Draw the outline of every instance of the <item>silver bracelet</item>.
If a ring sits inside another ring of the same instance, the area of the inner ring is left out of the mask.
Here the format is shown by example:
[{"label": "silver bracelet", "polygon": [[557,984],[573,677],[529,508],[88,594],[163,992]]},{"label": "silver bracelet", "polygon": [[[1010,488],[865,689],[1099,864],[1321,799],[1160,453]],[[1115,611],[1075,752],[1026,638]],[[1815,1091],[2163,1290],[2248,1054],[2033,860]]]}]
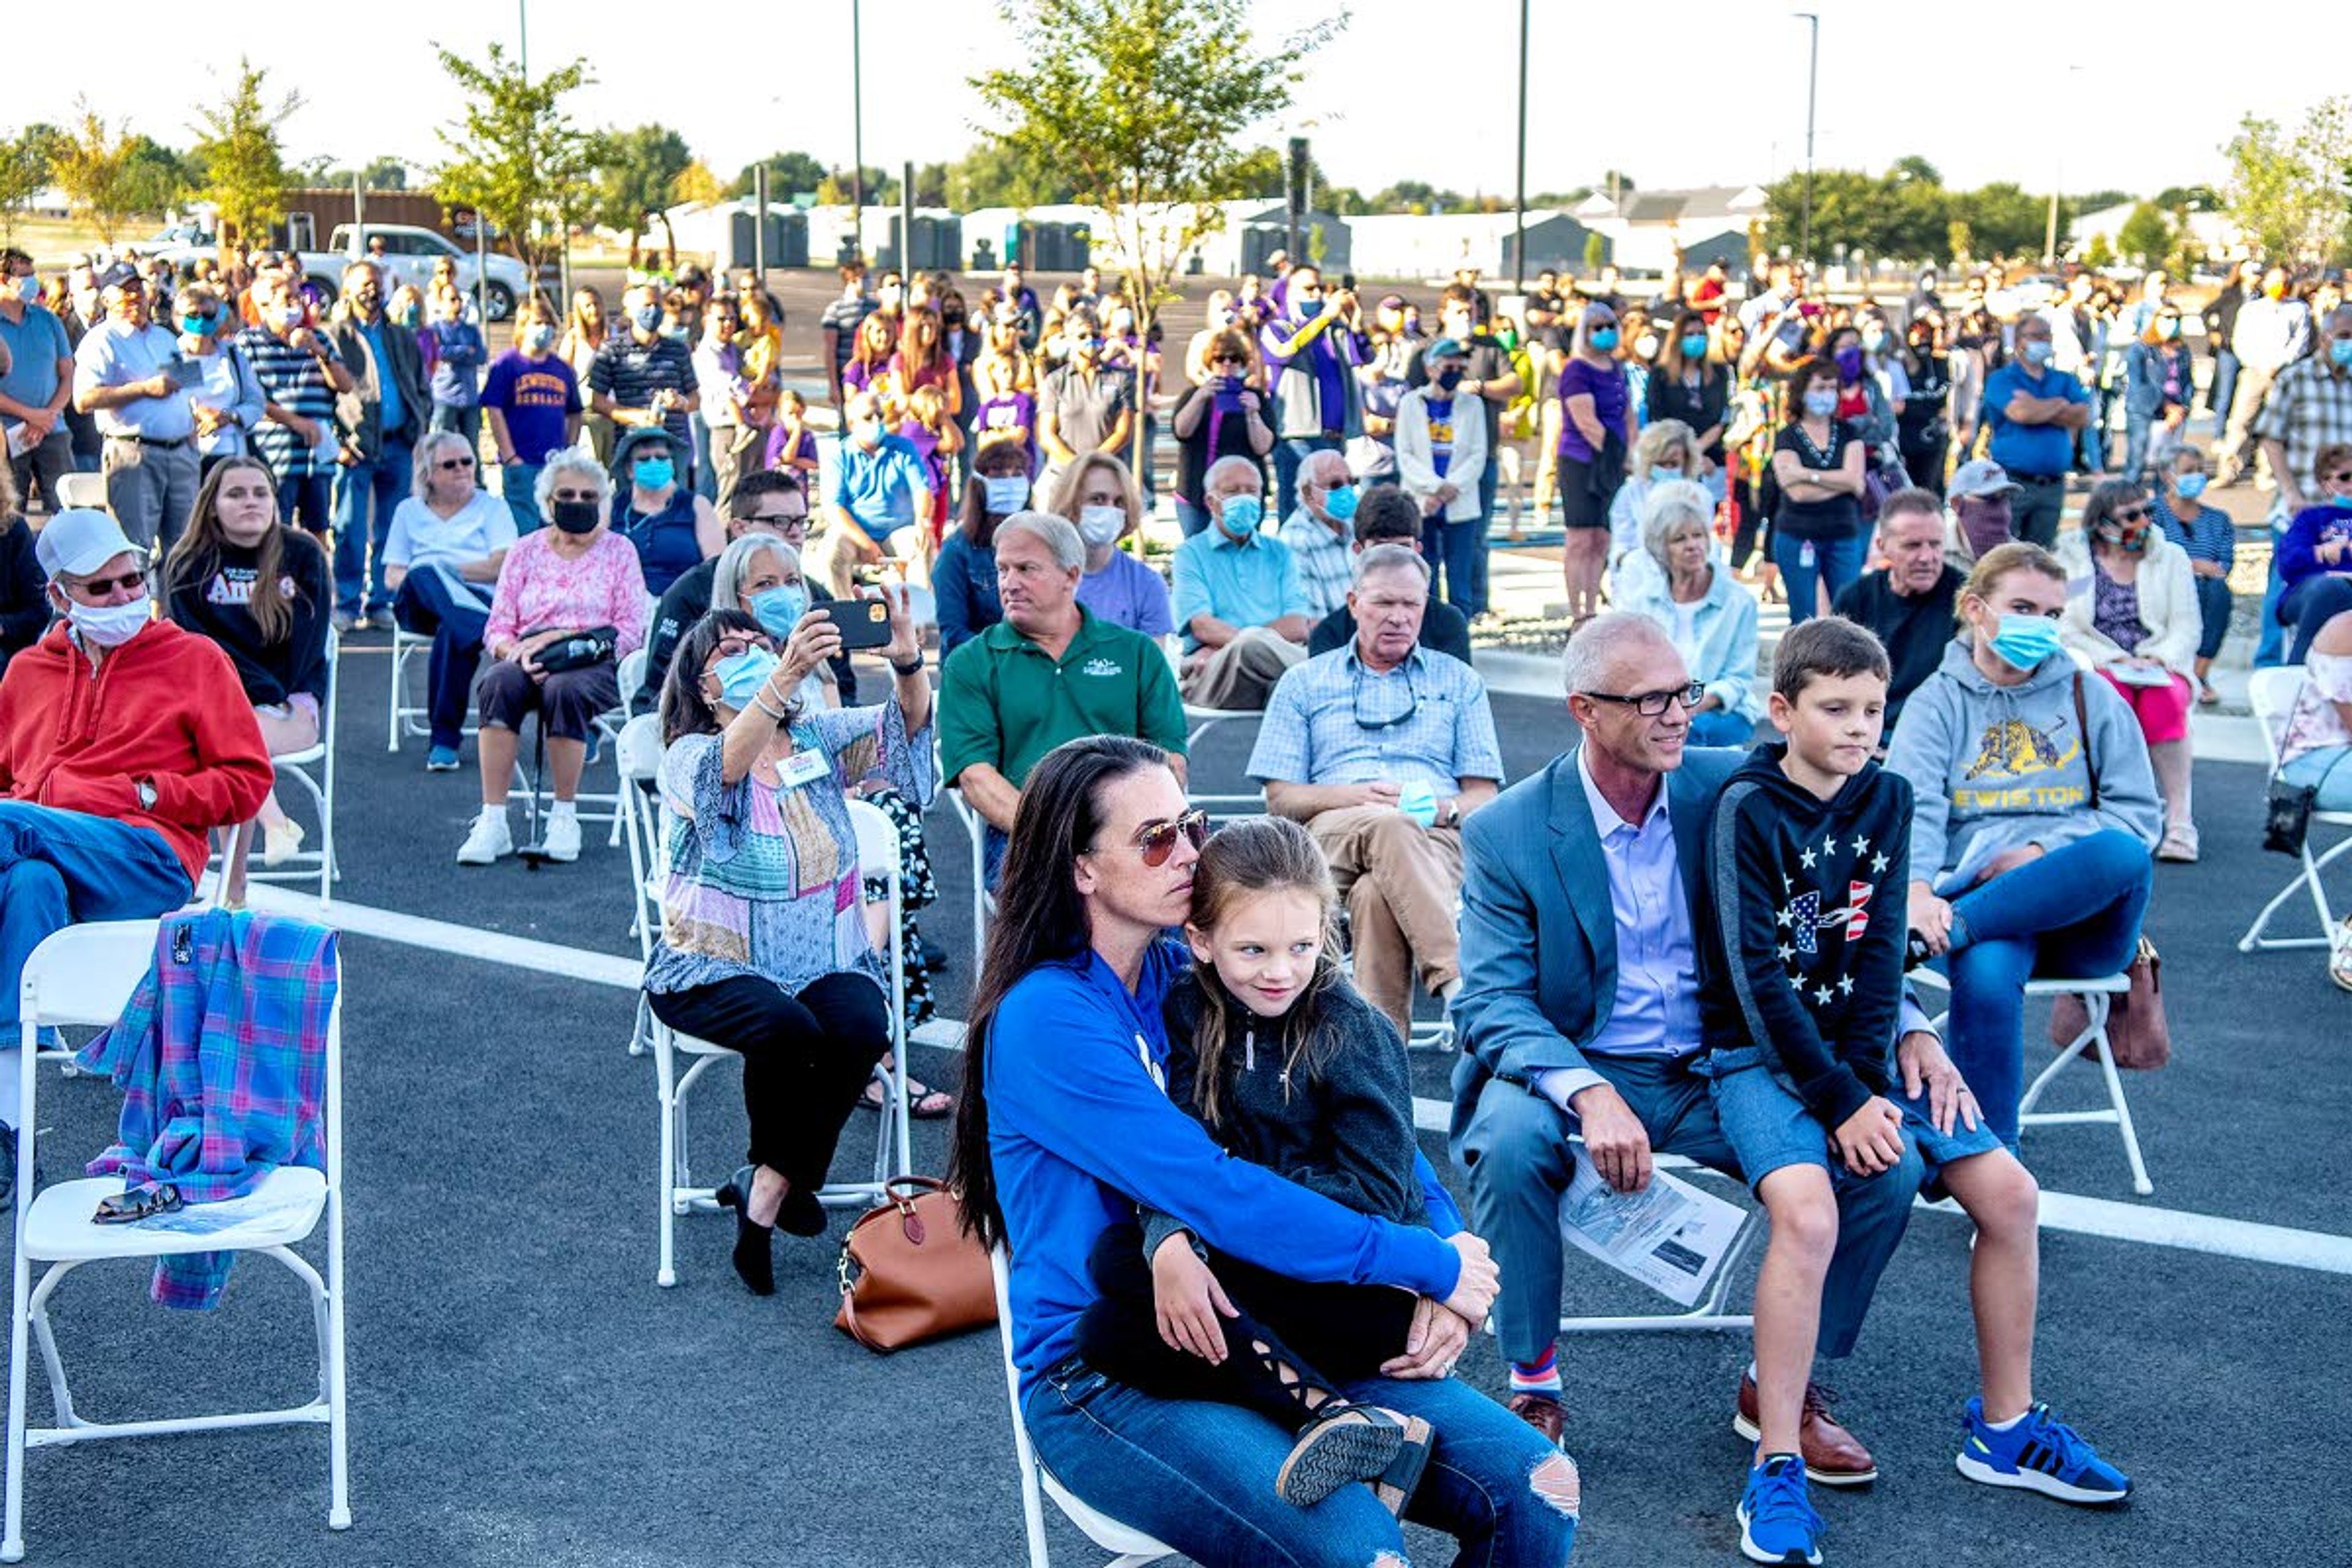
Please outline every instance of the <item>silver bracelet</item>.
[{"label": "silver bracelet", "polygon": [[779,724],[785,724],[790,722],[789,711],[780,712],[767,704],[764,689],[754,694],[752,700],[755,707]]}]

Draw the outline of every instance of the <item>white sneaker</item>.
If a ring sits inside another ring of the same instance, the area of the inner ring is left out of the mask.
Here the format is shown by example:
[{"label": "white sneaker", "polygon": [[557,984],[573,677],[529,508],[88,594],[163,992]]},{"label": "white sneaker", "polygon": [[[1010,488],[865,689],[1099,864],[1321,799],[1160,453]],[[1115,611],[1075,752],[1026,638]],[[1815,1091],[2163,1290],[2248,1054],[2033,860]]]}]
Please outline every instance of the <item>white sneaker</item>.
[{"label": "white sneaker", "polygon": [[476,819],[467,838],[457,852],[457,860],[459,865],[487,866],[501,857],[514,853],[514,845],[505,806],[485,806]]},{"label": "white sneaker", "polygon": [[575,813],[559,811],[551,815],[546,823],[543,847],[548,859],[569,864],[578,858],[582,846],[582,833],[579,820]]}]

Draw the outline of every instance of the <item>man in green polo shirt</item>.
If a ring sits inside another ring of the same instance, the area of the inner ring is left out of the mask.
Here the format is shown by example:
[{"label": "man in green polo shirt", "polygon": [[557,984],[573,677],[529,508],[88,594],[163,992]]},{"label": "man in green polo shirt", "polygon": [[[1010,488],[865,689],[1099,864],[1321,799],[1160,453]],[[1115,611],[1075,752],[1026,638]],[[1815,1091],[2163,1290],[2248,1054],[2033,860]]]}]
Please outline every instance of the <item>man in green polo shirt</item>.
[{"label": "man in green polo shirt", "polygon": [[1028,772],[1053,748],[1073,739],[1104,733],[1142,739],[1169,751],[1180,782],[1185,777],[1186,725],[1181,698],[1166,656],[1155,642],[1129,629],[1097,619],[1077,604],[1075,592],[1085,569],[1086,548],[1074,524],[1055,515],[1025,510],[1001,522],[995,533],[996,574],[1004,618],[955,650],[944,664],[938,709],[942,776],[989,825],[986,867],[992,882]]}]

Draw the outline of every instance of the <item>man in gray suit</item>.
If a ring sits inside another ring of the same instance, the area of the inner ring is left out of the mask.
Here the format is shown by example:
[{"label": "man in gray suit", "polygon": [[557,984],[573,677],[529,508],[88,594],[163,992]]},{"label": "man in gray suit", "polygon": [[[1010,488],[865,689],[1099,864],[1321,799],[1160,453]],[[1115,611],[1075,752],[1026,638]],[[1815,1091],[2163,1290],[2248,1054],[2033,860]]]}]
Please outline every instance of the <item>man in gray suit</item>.
[{"label": "man in gray suit", "polygon": [[[1570,715],[1583,732],[1582,745],[1504,793],[1465,825],[1461,991],[1452,1007],[1464,1048],[1454,1076],[1453,1154],[1469,1174],[1474,1225],[1504,1268],[1494,1322],[1513,1377],[1512,1409],[1557,1441],[1565,1420],[1555,1348],[1563,1286],[1558,1203],[1572,1174],[1574,1131],[1601,1179],[1622,1193],[1646,1187],[1655,1151],[1736,1172],[1704,1077],[1688,886],[1698,874],[1716,797],[1743,754],[1717,748],[1685,753],[1691,711],[1703,694],[1663,630],[1636,614],[1611,612],[1586,624],[1569,643],[1562,664]],[[1840,1181],[1837,1246],[1821,1306],[1820,1353],[1836,1358],[1851,1352],[1879,1275],[1901,1237],[1924,1168],[1906,1139],[1904,1162],[1876,1177]],[[1832,1417],[1817,1389],[1809,1385],[1801,1443],[1809,1476],[1827,1485],[1860,1485],[1877,1475],[1870,1452]],[[1756,1436],[1753,1368],[1742,1383],[1735,1426]],[[1942,1060],[1933,1034],[1906,1034],[1901,1049]]]}]

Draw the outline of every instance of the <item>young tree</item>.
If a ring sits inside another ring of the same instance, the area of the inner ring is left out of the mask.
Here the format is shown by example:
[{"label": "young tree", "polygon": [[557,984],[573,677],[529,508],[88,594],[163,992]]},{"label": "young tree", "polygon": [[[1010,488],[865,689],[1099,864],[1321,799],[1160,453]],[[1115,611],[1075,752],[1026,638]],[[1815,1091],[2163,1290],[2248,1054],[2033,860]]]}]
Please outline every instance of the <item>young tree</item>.
[{"label": "young tree", "polygon": [[0,142],[0,237],[13,240],[17,214],[50,180],[46,143],[30,130],[22,135]]},{"label": "young tree", "polygon": [[52,151],[51,174],[74,207],[98,228],[101,241],[110,247],[121,222],[135,210],[143,182],[133,163],[135,147],[126,121],[110,128],[84,98],[77,100],[77,121]]},{"label": "young tree", "polygon": [[681,204],[714,205],[728,200],[727,188],[707,163],[697,158],[677,176],[672,188],[672,202]]},{"label": "young tree", "polygon": [[224,244],[249,245],[284,217],[283,195],[289,182],[278,130],[303,103],[299,92],[290,92],[274,104],[265,99],[263,89],[268,72],[240,57],[236,85],[224,100],[201,111],[198,141],[194,151],[206,167],[204,193],[218,208],[220,238]]},{"label": "young tree", "polygon": [[2116,257],[2105,233],[2094,233],[2085,248],[2083,258],[2084,265],[2095,271],[2104,270],[2115,263]]},{"label": "young tree", "polygon": [[[771,202],[781,205],[789,202],[795,194],[814,192],[826,174],[824,164],[806,153],[793,151],[773,153],[764,161],[768,168]],[[754,195],[754,173],[759,164],[745,165],[729,193],[738,199]]]},{"label": "young tree", "polygon": [[974,76],[970,83],[1006,127],[999,140],[1039,163],[1066,172],[1077,198],[1106,209],[1126,289],[1145,330],[1186,256],[1223,223],[1223,203],[1239,194],[1253,132],[1287,109],[1305,58],[1347,24],[1344,13],[1271,47],[1254,37],[1248,0],[1001,0],[1000,13],[1020,39],[1021,66]]},{"label": "young tree", "polygon": [[629,235],[629,266],[634,269],[639,262],[640,240],[652,222],[659,222],[664,229],[670,266],[676,266],[676,240],[664,210],[674,202],[676,184],[694,162],[684,138],[673,129],[649,124],[625,131],[606,132],[595,137],[592,161],[598,171],[593,216],[599,224]]},{"label": "young tree", "polygon": [[513,255],[535,269],[556,248],[538,230],[542,224],[559,240],[573,217],[589,210],[594,197],[590,137],[575,125],[562,100],[589,80],[586,61],[578,58],[553,71],[529,76],[493,42],[482,65],[436,46],[440,63],[465,102],[460,118],[437,132],[450,157],[436,171],[436,194],[446,206],[470,206],[502,231]]},{"label": "young tree", "polygon": [[2138,202],[2117,233],[2115,248],[2122,257],[2146,268],[2160,265],[2172,250],[2174,243],[2173,227],[2163,210],[2151,201]]}]

